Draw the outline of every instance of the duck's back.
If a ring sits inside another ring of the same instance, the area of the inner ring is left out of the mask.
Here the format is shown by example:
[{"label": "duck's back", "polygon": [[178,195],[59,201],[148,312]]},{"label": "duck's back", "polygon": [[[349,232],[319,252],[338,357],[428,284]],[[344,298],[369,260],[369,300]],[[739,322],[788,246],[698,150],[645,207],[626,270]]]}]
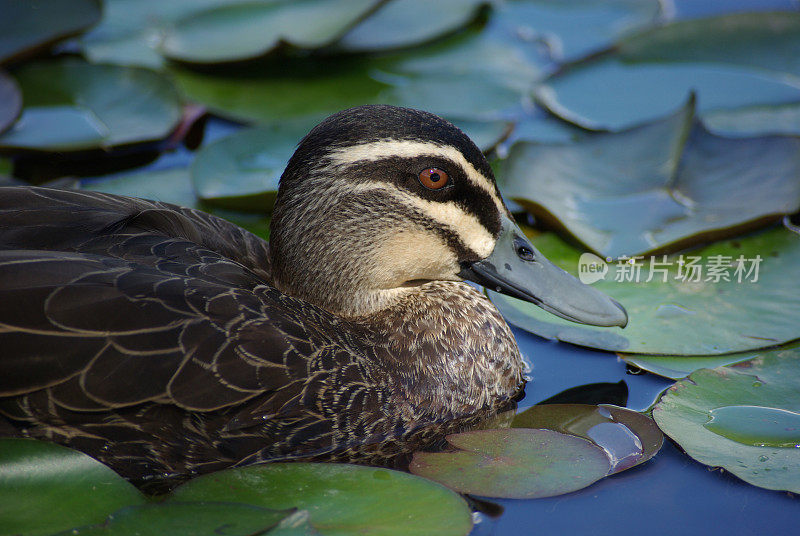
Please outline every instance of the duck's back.
[{"label": "duck's back", "polygon": [[[0,407],[0,434],[48,438],[92,453],[136,480],[155,472],[189,472],[223,466],[248,458],[272,458],[333,449],[342,429],[376,425],[361,421],[384,411],[385,395],[377,386],[383,373],[363,351],[371,346],[366,333],[312,305],[281,294],[268,285],[267,243],[228,222],[200,212],[160,203],[95,193],[29,188],[0,188]],[[350,415],[336,415],[326,402],[343,396],[365,382],[374,386],[367,396],[354,397]]]}]

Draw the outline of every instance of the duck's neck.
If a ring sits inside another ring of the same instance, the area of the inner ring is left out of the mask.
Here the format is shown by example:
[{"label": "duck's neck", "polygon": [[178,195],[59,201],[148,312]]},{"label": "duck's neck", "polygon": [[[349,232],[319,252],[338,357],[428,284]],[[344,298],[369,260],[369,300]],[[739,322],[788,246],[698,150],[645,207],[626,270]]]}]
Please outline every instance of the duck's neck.
[{"label": "duck's neck", "polygon": [[391,375],[393,371],[397,386],[414,406],[436,412],[441,416],[465,414],[496,405],[514,396],[523,383],[524,366],[513,334],[493,304],[480,292],[464,282],[436,281],[406,289],[392,305],[375,314],[356,319],[378,335],[379,344],[385,345],[384,362]]}]

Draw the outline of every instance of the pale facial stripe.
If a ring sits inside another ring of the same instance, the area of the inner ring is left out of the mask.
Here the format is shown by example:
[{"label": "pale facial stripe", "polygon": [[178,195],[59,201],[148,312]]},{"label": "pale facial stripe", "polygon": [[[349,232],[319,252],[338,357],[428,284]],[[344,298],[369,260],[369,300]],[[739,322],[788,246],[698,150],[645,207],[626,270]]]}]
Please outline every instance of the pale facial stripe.
[{"label": "pale facial stripe", "polygon": [[428,156],[441,157],[449,160],[462,168],[471,183],[487,193],[494,202],[500,214],[506,214],[506,209],[494,186],[490,180],[476,169],[464,156],[461,152],[454,147],[427,142],[411,140],[397,140],[387,139],[339,148],[329,153],[333,165],[347,165],[359,161],[375,161],[395,157],[407,158],[421,156]]},{"label": "pale facial stripe", "polygon": [[433,221],[445,226],[459,238],[463,245],[470,249],[481,258],[487,257],[493,250],[496,242],[489,230],[480,223],[477,217],[467,212],[453,202],[436,202],[420,198],[406,191],[387,183],[363,183],[349,186],[352,192],[357,194],[361,193],[380,192],[392,196],[404,205],[412,207]]}]

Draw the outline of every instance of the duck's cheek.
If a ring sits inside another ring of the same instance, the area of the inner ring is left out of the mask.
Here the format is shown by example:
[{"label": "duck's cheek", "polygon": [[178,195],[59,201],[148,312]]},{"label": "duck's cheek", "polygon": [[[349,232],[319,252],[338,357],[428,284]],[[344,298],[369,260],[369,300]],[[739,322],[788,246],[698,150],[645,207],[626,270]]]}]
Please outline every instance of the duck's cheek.
[{"label": "duck's cheek", "polygon": [[373,265],[376,269],[376,278],[379,288],[397,288],[413,282],[429,280],[456,280],[460,267],[455,253],[447,245],[441,237],[431,232],[419,230],[399,230],[382,240],[375,254]]}]

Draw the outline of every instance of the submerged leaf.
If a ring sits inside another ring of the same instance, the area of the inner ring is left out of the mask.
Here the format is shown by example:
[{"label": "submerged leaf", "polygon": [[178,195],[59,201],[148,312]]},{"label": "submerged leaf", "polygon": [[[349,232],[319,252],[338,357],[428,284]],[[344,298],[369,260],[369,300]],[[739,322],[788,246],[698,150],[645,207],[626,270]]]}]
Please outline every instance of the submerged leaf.
[{"label": "submerged leaf", "polygon": [[0,148],[17,150],[66,151],[104,148],[162,139],[168,135],[181,119],[181,108],[178,94],[168,79],[157,73],[143,69],[108,65],[94,65],[75,58],[66,58],[24,65],[14,73],[22,90],[24,105],[21,117],[12,128],[0,137]]},{"label": "submerged leaf", "polygon": [[549,430],[506,429],[502,430],[479,430],[447,436],[447,441],[458,450],[454,452],[416,452],[409,468],[412,473],[440,482],[457,491],[483,496],[507,498],[533,498],[554,496],[582,489],[608,474],[610,468],[609,459],[602,449],[587,440]]},{"label": "submerged leaf", "polygon": [[497,172],[502,191],[538,217],[561,226],[596,253],[606,257],[634,256],[657,250],[676,250],[709,238],[736,235],[744,228],[779,220],[780,215],[800,210],[800,138],[775,136],[732,140],[711,134],[693,115],[693,104],[691,100],[680,112],[659,121],[618,133],[597,134],[572,144],[517,143]]},{"label": "submerged leaf", "polygon": [[[607,265],[607,270],[594,285],[624,305],[630,315],[627,328],[603,328],[577,324],[555,317],[532,304],[490,292],[490,297],[509,322],[538,335],[593,348],[636,354],[684,355],[691,356],[728,354],[773,346],[800,338],[800,326],[791,320],[800,317],[800,278],[795,276],[796,266],[800,265],[800,236],[784,228],[773,228],[738,239],[720,242],[695,251],[669,256],[654,255],[647,263],[622,261]],[[570,273],[579,275],[580,253],[552,234],[542,234],[531,242],[549,259]],[[604,262],[593,256],[596,263]]]},{"label": "submerged leaf", "polygon": [[660,428],[683,448],[692,457],[704,464],[722,467],[751,484],[765,488],[800,492],[800,348],[794,345],[787,348],[762,352],[758,358],[738,365],[694,372],[687,379],[677,383],[667,391],[653,410],[653,415]]},{"label": "submerged leaf", "polygon": [[372,467],[333,464],[283,463],[232,469],[199,477],[177,488],[168,501],[234,501],[274,509],[296,508],[308,511],[310,525],[322,535],[360,534],[369,535],[465,535],[470,531],[472,524],[469,508],[461,497],[438,484],[405,473]]},{"label": "submerged leaf", "polygon": [[47,535],[81,525],[100,522],[110,513],[125,506],[143,504],[146,500],[133,486],[106,466],[84,454],[52,443],[25,439],[0,439],[0,535],[23,535],[28,536]]},{"label": "submerged leaf", "polygon": [[676,380],[683,379],[694,371],[706,368],[712,368],[739,363],[756,357],[757,351],[741,352],[716,356],[692,356],[642,355],[619,353],[619,357],[629,364],[657,375]]},{"label": "submerged leaf", "polygon": [[514,428],[543,428],[581,437],[591,441],[604,450],[611,461],[610,473],[619,472],[645,462],[657,454],[663,443],[663,435],[652,419],[640,413],[624,408],[605,404],[597,406],[580,404],[546,404],[534,406],[516,415],[510,426]]},{"label": "submerged leaf", "polygon": [[0,65],[17,61],[68,37],[79,33],[96,23],[101,17],[101,2],[97,0],[0,0],[0,61]]}]

